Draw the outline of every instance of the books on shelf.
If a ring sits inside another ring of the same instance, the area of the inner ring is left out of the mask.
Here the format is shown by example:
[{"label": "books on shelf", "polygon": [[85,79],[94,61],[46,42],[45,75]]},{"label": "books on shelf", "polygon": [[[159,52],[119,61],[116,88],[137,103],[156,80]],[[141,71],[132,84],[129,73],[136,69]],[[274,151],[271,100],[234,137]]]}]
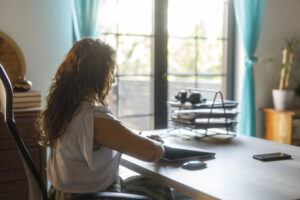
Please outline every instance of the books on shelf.
[{"label": "books on shelf", "polygon": [[15,109],[24,108],[39,107],[41,106],[41,102],[28,102],[30,103],[26,102],[24,103],[14,103],[13,106]]},{"label": "books on shelf", "polygon": [[41,106],[41,92],[36,90],[29,90],[31,91],[23,92],[14,92],[13,95],[13,108],[16,109],[26,108],[39,107]]},{"label": "books on shelf", "polygon": [[41,100],[41,96],[31,96],[27,97],[21,97],[23,98],[18,97],[14,97],[13,99],[13,103],[26,103],[24,102],[28,103],[35,102],[40,102]]},{"label": "books on shelf", "polygon": [[28,90],[30,91],[22,92],[15,92],[13,93],[13,97],[28,97],[37,96],[41,97],[41,92],[37,90]]}]

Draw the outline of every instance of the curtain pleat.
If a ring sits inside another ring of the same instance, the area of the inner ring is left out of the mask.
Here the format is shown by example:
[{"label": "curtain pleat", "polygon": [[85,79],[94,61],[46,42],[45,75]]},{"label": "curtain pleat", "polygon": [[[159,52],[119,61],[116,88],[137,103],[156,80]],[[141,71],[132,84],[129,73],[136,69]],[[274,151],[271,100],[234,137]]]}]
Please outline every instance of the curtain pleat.
[{"label": "curtain pleat", "polygon": [[245,69],[240,102],[240,111],[238,129],[239,133],[251,136],[256,136],[256,129],[255,114],[256,110],[255,101],[255,87],[254,74],[253,67],[257,61],[257,58],[253,56],[257,47],[260,35],[261,27],[263,19],[265,0],[234,0],[234,5],[235,17],[237,24],[238,32],[239,32],[244,46],[245,54]]},{"label": "curtain pleat", "polygon": [[100,33],[97,28],[98,12],[99,8],[100,0],[72,0],[72,11],[73,23],[75,35],[75,39],[76,41],[81,39],[85,37],[98,37]]}]

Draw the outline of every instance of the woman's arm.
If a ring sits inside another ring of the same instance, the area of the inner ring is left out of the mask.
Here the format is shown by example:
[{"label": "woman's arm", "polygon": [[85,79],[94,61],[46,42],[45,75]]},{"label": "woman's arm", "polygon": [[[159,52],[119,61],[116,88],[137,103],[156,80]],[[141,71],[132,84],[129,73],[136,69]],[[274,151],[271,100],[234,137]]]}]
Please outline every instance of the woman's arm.
[{"label": "woman's arm", "polygon": [[121,123],[113,120],[101,118],[94,117],[94,138],[96,142],[100,144],[116,150],[122,153],[124,153],[144,161],[153,162],[161,159],[164,153],[164,149],[162,143],[156,141],[149,138],[138,135]]}]

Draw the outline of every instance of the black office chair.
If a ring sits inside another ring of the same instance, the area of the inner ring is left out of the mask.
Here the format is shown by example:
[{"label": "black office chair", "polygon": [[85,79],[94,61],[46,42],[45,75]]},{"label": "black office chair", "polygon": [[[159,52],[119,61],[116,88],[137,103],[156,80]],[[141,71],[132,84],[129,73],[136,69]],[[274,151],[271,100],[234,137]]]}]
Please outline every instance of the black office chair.
[{"label": "black office chair", "polygon": [[[0,63],[0,112],[3,113],[5,123],[8,127],[13,138],[16,143],[21,158],[24,166],[28,182],[29,188],[29,200],[47,200],[47,191],[45,186],[42,181],[41,177],[34,165],[31,157],[22,139],[19,135],[16,125],[14,117],[13,108],[13,96],[12,87],[9,79],[4,69]],[[124,193],[112,192],[100,192],[96,193],[92,193],[84,194],[76,196],[73,200],[94,200],[107,199],[111,200],[115,199],[124,200],[150,200],[150,198],[142,195],[137,195]]]}]

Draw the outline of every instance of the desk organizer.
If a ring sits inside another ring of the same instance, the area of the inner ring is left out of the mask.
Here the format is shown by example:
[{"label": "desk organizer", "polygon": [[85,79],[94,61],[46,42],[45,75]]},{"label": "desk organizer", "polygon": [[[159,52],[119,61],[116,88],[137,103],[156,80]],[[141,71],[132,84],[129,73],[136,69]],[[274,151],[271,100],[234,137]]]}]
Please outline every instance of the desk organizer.
[{"label": "desk organizer", "polygon": [[[214,90],[195,88],[187,88],[179,92],[177,96],[175,96],[175,100],[167,102],[171,108],[173,108],[169,116],[170,124],[174,129],[183,128],[188,129],[197,132],[197,138],[201,138],[218,135],[225,135],[236,136],[231,132],[228,130],[233,128],[237,123],[235,119],[238,113],[236,108],[238,104],[236,101],[224,100],[222,92],[218,90]],[[209,99],[204,98],[200,95],[204,93],[210,93],[213,98]],[[212,128],[225,128],[226,131],[215,131],[213,132],[207,130]],[[200,129],[205,130],[204,132],[196,131]],[[191,94],[188,97],[187,93]]]}]

